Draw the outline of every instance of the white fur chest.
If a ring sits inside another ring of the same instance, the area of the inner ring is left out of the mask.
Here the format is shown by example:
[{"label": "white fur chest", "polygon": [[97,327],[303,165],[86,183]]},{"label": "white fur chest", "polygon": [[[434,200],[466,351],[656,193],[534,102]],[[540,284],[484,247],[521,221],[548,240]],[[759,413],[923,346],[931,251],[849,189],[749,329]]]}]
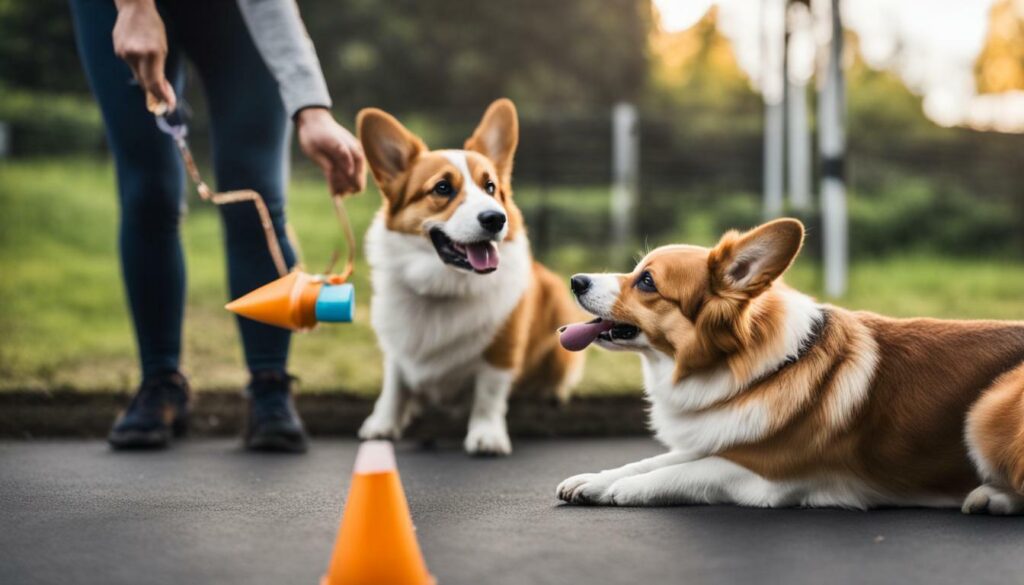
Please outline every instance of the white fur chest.
[{"label": "white fur chest", "polygon": [[731,445],[761,438],[768,430],[768,412],[756,401],[750,401],[741,408],[725,408],[700,411],[702,405],[717,402],[713,397],[724,399],[739,392],[740,388],[727,368],[689,376],[678,383],[672,383],[675,362],[666,356],[642,355],[646,394],[651,403],[650,422],[656,438],[672,450],[690,453],[700,456],[712,455]]},{"label": "white fur chest", "polygon": [[425,237],[393,232],[387,229],[379,214],[369,229],[366,240],[367,255],[372,271],[373,296],[371,302],[371,321],[385,356],[398,365],[405,383],[415,392],[444,386],[443,390],[454,392],[477,371],[482,362],[482,355],[516,306],[529,285],[532,274],[528,242],[525,236],[498,244],[501,261],[497,270],[487,275],[471,274],[450,268],[439,260],[431,243]]}]

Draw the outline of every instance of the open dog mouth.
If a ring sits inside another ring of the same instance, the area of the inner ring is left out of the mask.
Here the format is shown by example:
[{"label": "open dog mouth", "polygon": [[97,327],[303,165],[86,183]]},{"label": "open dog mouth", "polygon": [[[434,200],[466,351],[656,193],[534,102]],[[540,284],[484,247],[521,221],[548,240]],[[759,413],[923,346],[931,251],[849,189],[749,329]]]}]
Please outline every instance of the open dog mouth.
[{"label": "open dog mouth", "polygon": [[617,322],[599,317],[588,322],[572,324],[564,326],[559,329],[560,335],[559,339],[562,346],[569,351],[581,351],[597,340],[613,343],[618,340],[631,340],[637,338],[640,332],[639,328],[631,324]]},{"label": "open dog mouth", "polygon": [[499,263],[499,252],[494,242],[489,240],[471,243],[462,243],[456,242],[446,235],[441,228],[434,227],[429,232],[430,238],[440,259],[445,263],[455,267],[475,272],[479,274],[486,274],[496,270]]}]

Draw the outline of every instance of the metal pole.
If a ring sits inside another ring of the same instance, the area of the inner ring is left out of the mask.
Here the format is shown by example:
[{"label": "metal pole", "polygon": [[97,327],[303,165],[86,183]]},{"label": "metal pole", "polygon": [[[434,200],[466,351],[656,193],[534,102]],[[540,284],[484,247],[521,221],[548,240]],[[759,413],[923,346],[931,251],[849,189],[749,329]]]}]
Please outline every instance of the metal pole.
[{"label": "metal pole", "polygon": [[763,154],[764,158],[763,215],[767,220],[779,216],[783,213],[785,127],[784,104],[785,0],[761,0],[761,26],[762,58],[761,89],[765,107],[764,137]]},{"label": "metal pole", "polygon": [[807,5],[800,0],[790,0],[787,11],[786,76],[786,110],[788,170],[788,194],[791,207],[796,212],[808,212],[811,207],[811,138],[807,108],[807,84],[813,74],[814,44],[811,15]]},{"label": "metal pole", "polygon": [[827,50],[822,56],[824,73],[819,96],[819,144],[821,163],[821,202],[823,234],[824,287],[827,296],[838,297],[846,293],[848,274],[848,223],[844,172],[845,162],[845,86],[842,67],[843,45],[843,33],[839,0],[815,0],[815,11],[822,28],[822,39]]},{"label": "metal pole", "polygon": [[639,134],[638,115],[636,107],[630,103],[620,102],[612,108],[612,181],[611,208],[612,239],[616,254],[627,252],[633,241],[635,207],[639,189]]},{"label": "metal pole", "polygon": [[10,136],[9,125],[5,122],[0,120],[0,159],[7,159],[10,153]]}]

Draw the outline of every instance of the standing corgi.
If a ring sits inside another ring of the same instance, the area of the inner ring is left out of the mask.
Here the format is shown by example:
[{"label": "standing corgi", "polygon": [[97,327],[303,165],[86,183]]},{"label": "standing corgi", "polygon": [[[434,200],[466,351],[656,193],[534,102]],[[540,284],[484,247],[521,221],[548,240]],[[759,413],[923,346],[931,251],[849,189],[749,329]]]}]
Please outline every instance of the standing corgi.
[{"label": "standing corgi", "polygon": [[469,424],[463,447],[471,454],[505,455],[512,452],[505,419],[510,391],[520,382],[547,389],[565,401],[582,368],[582,356],[559,347],[556,329],[577,312],[561,280],[533,259],[523,219],[512,198],[511,175],[518,134],[518,118],[513,102],[503,98],[492,104],[462,150],[431,150],[389,114],[377,109],[364,109],[357,117],[358,134],[384,203],[371,226],[365,242],[374,291],[371,303],[372,322],[384,355],[383,387],[372,412],[359,431],[360,438],[399,438],[411,419],[426,405],[469,404]]},{"label": "standing corgi", "polygon": [[878,506],[961,506],[965,513],[1015,514],[1024,512],[1024,322],[897,319],[820,304],[778,281],[801,249],[804,231],[799,221],[784,218],[746,233],[728,232],[716,247],[666,246],[649,253],[630,274],[575,275],[571,285],[580,305],[599,319],[563,329],[563,345],[578,351],[593,342],[607,349],[640,353],[654,435],[670,449],[668,453],[610,470],[573,476],[557,487],[557,496],[566,502],[617,505],[728,503],[752,506],[834,506],[863,509]]}]

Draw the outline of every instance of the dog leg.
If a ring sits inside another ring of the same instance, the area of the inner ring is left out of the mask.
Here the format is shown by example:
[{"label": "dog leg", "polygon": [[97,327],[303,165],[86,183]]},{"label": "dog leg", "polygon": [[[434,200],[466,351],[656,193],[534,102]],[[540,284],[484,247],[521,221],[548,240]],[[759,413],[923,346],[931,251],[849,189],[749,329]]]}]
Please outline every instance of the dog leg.
[{"label": "dog leg", "polygon": [[485,364],[477,374],[474,383],[474,397],[469,419],[468,432],[464,442],[464,448],[468,453],[476,455],[508,455],[512,450],[506,424],[507,400],[513,384],[513,374],[511,370],[495,368]]},{"label": "dog leg", "polygon": [[709,457],[696,461],[666,466],[649,472],[618,479],[592,502],[596,504],[626,506],[644,506],[694,504],[722,504],[727,503],[761,507],[787,506],[799,504],[800,491],[784,483],[770,481],[736,464],[721,458]]},{"label": "dog leg", "polygon": [[690,452],[674,451],[608,470],[604,470],[598,473],[586,473],[573,476],[560,483],[556,490],[557,498],[567,502],[577,504],[600,504],[604,495],[611,486],[621,479],[651,472],[658,469],[696,460],[700,457]]},{"label": "dog leg", "polygon": [[986,513],[994,515],[1024,514],[1024,365],[1020,365],[995,381],[972,407],[968,415],[965,436],[971,458],[983,483],[965,498],[962,507],[963,513]]},{"label": "dog leg", "polygon": [[1024,513],[1024,496],[1012,490],[998,487],[992,484],[983,484],[971,492],[965,499],[961,509],[964,514],[1016,515]]},{"label": "dog leg", "polygon": [[408,395],[401,377],[401,373],[396,363],[389,358],[385,358],[384,366],[382,390],[375,403],[372,414],[365,420],[360,429],[358,435],[362,439],[385,439],[396,440],[400,438],[403,430],[408,423],[407,409]]}]

